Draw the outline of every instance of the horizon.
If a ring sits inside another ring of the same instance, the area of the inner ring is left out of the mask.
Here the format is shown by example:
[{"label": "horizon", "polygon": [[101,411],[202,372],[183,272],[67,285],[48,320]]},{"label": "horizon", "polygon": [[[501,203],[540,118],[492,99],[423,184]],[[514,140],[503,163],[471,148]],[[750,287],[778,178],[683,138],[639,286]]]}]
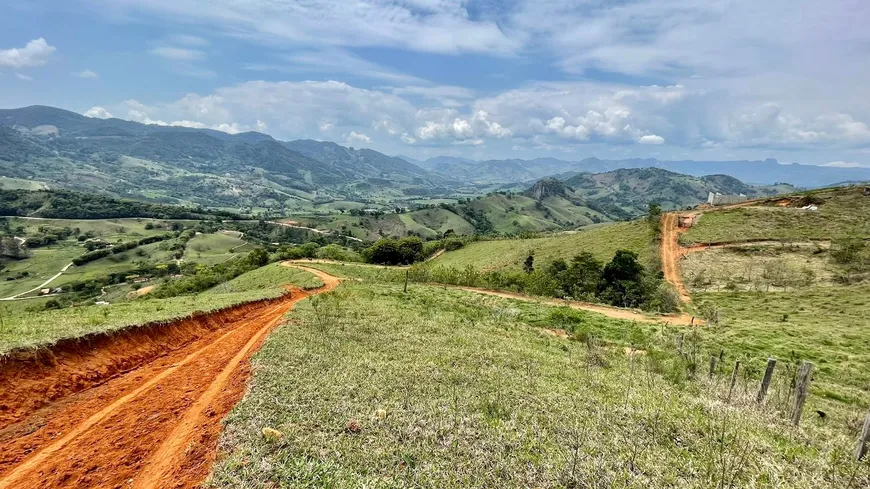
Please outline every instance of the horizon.
[{"label": "horizon", "polygon": [[281,139],[315,139],[423,159],[439,155],[460,156],[475,160],[550,157],[573,161],[592,154],[604,159],[649,158],[672,161],[689,160],[728,161],[773,159],[819,165],[870,167],[870,88],[853,80],[870,79],[870,67],[861,62],[870,52],[870,35],[863,26],[870,20],[870,4],[853,0],[837,10],[818,0],[795,7],[790,3],[738,0],[716,3],[685,0],[670,3],[636,0],[608,6],[571,2],[410,1],[368,0],[339,8],[329,2],[169,1],[48,0],[39,4],[10,4],[0,26],[0,106],[45,105],[68,108],[89,116],[235,132],[257,130]]},{"label": "horizon", "polygon": [[[669,162],[716,163],[744,163],[773,162],[780,165],[816,166],[826,168],[861,169],[870,167],[860,166],[849,166],[829,163],[820,165],[811,163],[779,161],[775,158],[770,158],[750,160],[699,160],[689,159],[681,160],[639,156],[617,159],[601,158],[596,155],[579,156],[575,159],[559,158],[548,156],[541,156],[525,158],[497,158],[475,159],[459,155],[439,154],[423,159],[414,158],[407,155],[382,153],[386,156],[402,159],[413,164],[441,158],[450,158],[466,160],[478,163],[493,161],[505,161],[509,160],[530,161],[549,159],[570,163],[582,163],[587,160],[593,159],[603,161],[651,160],[665,163]],[[238,132],[229,132],[214,128],[206,128],[190,127],[179,125],[153,123],[145,123],[114,117],[109,118],[99,118],[105,120],[118,120],[151,126],[222,132],[232,135],[256,133],[267,136],[279,142],[307,141],[306,140],[336,144],[354,150],[371,148],[354,146],[335,141],[325,139],[299,138],[279,139],[268,132],[253,130]],[[37,104],[27,106],[10,108],[0,108],[0,110],[16,110],[32,108],[45,108],[70,112],[85,117],[89,117],[68,109]]]}]

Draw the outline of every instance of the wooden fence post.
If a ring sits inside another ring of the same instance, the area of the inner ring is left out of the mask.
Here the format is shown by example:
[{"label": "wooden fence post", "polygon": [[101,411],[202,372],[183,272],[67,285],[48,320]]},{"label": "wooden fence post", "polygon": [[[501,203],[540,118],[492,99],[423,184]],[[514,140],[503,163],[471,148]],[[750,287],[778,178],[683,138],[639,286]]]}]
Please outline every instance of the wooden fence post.
[{"label": "wooden fence post", "polygon": [[860,463],[868,451],[868,444],[870,444],[870,411],[868,411],[864,422],[863,429],[860,435],[855,451],[855,456],[857,461]]},{"label": "wooden fence post", "polygon": [[795,426],[799,425],[801,419],[803,408],[806,400],[814,364],[805,360],[801,366],[796,382],[795,393],[796,394],[794,408],[792,415],[792,421]]},{"label": "wooden fence post", "polygon": [[684,334],[682,333],[677,336],[677,346],[678,352],[681,356],[683,353],[683,348]]},{"label": "wooden fence post", "polygon": [[759,404],[763,402],[767,394],[772,377],[777,361],[773,358],[769,358],[767,364],[765,372],[756,400]]},{"label": "wooden fence post", "polygon": [[711,356],[710,360],[709,369],[709,378],[712,379],[714,375],[716,367],[717,361],[718,360],[716,356]]},{"label": "wooden fence post", "polygon": [[404,293],[407,293],[409,276],[409,270],[406,270],[404,285]]},{"label": "wooden fence post", "polygon": [[736,360],[733,370],[731,378],[730,385],[727,398],[727,402],[730,403],[732,396],[733,390],[737,381],[739,368],[741,363],[740,360]]}]

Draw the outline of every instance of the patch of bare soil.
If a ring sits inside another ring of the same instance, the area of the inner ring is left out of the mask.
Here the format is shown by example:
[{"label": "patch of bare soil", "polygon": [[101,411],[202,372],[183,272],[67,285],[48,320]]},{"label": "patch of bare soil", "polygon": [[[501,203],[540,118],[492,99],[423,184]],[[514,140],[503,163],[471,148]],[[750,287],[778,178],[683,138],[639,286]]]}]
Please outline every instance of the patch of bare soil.
[{"label": "patch of bare soil", "polygon": [[64,341],[49,349],[35,352],[20,352],[3,359],[0,368],[0,479],[0,489],[24,488],[91,487],[178,488],[197,487],[207,475],[214,458],[223,417],[244,394],[250,371],[248,360],[290,308],[307,296],[328,291],[338,284],[336,277],[308,268],[326,284],[319,289],[307,292],[296,288],[282,298],[243,305],[216,313],[196,315],[182,320],[127,329],[120,332]]}]

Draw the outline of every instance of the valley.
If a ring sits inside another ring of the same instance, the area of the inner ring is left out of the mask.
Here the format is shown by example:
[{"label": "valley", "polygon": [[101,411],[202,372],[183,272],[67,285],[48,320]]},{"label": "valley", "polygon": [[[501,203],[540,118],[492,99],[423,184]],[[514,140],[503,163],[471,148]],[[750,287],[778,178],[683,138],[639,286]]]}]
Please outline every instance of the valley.
[{"label": "valley", "polygon": [[[460,169],[472,160],[423,162],[312,140],[282,142],[258,133],[229,134],[85,118],[39,107],[0,112],[4,139],[0,207],[0,487],[649,487],[721,487],[856,488],[870,485],[870,464],[856,452],[870,398],[868,323],[870,308],[870,199],[863,185],[803,190],[778,182],[750,185],[725,174],[678,174],[656,165],[578,173],[547,160],[493,177],[497,163],[481,165],[478,180],[465,179]],[[59,129],[49,138],[32,128],[48,124]]]}]

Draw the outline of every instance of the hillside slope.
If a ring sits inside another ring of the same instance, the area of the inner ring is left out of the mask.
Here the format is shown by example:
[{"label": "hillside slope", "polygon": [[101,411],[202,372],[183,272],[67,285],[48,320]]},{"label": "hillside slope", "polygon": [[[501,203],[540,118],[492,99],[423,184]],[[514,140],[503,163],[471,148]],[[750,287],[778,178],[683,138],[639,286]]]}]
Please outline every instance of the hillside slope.
[{"label": "hillside slope", "polygon": [[404,191],[426,193],[442,184],[443,178],[397,158],[392,158],[370,150],[355,150],[328,143],[305,141],[284,143],[260,133],[227,134],[218,131],[141,124],[117,119],[97,119],[50,107],[34,106],[0,111],[0,169],[4,176],[37,180],[59,187],[141,198],[160,202],[235,207],[281,208],[319,199],[333,199],[371,192],[368,186],[402,195]]},{"label": "hillside slope", "polygon": [[528,160],[511,159],[479,161],[444,156],[432,158],[418,164],[446,176],[460,177],[468,181],[483,183],[513,183],[519,181],[530,181],[552,176],[560,176],[566,178],[578,173],[603,173],[619,169],[656,168],[696,176],[724,174],[749,183],[768,185],[786,182],[799,187],[813,188],[834,185],[846,182],[870,181],[870,168],[849,168],[827,167],[799,163],[783,164],[774,159],[759,161],[667,161],[650,158],[634,158],[618,160],[609,160],[592,157],[577,161],[568,161],[551,158],[539,158]]}]

